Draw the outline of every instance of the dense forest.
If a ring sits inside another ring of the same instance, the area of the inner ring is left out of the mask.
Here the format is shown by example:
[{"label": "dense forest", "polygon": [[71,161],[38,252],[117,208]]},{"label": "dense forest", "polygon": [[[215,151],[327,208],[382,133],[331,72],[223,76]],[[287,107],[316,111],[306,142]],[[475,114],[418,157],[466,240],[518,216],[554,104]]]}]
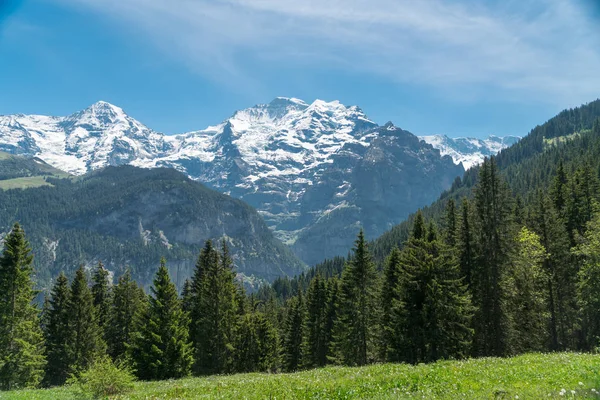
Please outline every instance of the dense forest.
[{"label": "dense forest", "polygon": [[140,379],[154,380],[196,375],[259,371],[294,371],[332,364],[356,366],[377,362],[417,363],[470,357],[503,356],[542,351],[600,351],[600,100],[580,108],[563,112],[517,144],[466,173],[440,200],[370,244],[361,231],[348,257],[327,261],[294,278],[281,278],[248,296],[236,279],[227,243],[207,242],[198,257],[194,272],[180,294],[171,280],[165,259],[161,260],[149,293],[144,292],[126,269],[115,284],[101,263],[91,271],[80,268],[71,279],[60,273],[41,310],[35,306],[31,250],[22,228],[17,223],[6,238],[0,265],[0,389],[63,385],[69,377],[86,370],[95,360],[107,358],[130,365]]}]

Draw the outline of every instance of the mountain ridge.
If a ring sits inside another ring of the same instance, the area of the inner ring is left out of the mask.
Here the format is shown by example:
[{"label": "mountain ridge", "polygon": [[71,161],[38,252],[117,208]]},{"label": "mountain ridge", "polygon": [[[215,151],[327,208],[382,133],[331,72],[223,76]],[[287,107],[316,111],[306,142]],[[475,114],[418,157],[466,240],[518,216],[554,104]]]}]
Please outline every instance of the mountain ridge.
[{"label": "mountain ridge", "polygon": [[131,165],[146,168],[171,167],[221,192],[243,200],[258,210],[277,237],[289,245],[309,264],[347,252],[358,229],[362,226],[370,237],[375,237],[407,217],[415,209],[431,202],[465,170],[449,155],[390,123],[383,126],[376,124],[358,106],[346,106],[337,101],[316,100],[310,104],[295,98],[279,97],[268,103],[237,111],[221,123],[202,130],[170,136],[157,132],[129,116],[120,108],[106,102],[98,102],[84,110],[66,117],[22,116],[0,117],[0,150],[38,157],[58,168],[77,175],[109,165]]}]

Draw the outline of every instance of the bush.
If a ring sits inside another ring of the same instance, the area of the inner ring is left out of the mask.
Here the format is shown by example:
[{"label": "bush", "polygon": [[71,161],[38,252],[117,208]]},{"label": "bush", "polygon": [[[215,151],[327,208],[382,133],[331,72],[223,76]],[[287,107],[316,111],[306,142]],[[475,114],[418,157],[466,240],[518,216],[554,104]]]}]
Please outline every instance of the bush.
[{"label": "bush", "polygon": [[119,395],[127,392],[133,389],[133,383],[136,379],[129,367],[122,363],[114,364],[109,357],[104,357],[91,365],[89,369],[69,379],[68,384],[72,385],[73,389],[79,397],[96,399]]}]

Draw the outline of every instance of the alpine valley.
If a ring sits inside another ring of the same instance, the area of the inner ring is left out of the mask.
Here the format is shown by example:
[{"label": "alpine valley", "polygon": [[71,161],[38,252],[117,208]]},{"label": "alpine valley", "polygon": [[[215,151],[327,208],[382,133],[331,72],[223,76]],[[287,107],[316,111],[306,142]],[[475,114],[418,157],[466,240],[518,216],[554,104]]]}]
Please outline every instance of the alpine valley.
[{"label": "alpine valley", "polygon": [[[301,271],[304,265],[280,242],[288,244],[298,258],[309,265],[347,252],[361,226],[369,238],[376,237],[400,222],[417,209],[432,202],[472,165],[520,140],[516,137],[477,139],[452,139],[442,135],[419,137],[390,123],[379,127],[359,107],[318,100],[310,104],[295,98],[277,98],[271,102],[238,111],[221,123],[203,130],[176,135],[166,135],[155,131],[129,116],[119,107],[102,101],[67,117],[28,115],[0,116],[0,150],[22,160],[36,158],[37,167],[54,168],[75,177],[62,184],[55,171],[33,174],[43,178],[40,187],[33,189],[38,197],[63,187],[61,196],[94,196],[89,188],[104,191],[115,190],[115,197],[100,192],[106,199],[84,213],[69,215],[69,225],[60,228],[93,233],[104,247],[113,243],[106,238],[112,223],[119,233],[110,240],[141,240],[168,250],[183,245],[186,267],[194,264],[190,245],[196,251],[201,241],[210,238],[233,237],[236,265],[243,272],[268,279]],[[173,224],[174,216],[162,213],[166,204],[180,204],[179,218],[191,218],[189,223]],[[67,243],[58,242],[56,227],[47,231],[46,244],[55,251]],[[77,260],[86,263],[99,259],[104,254],[89,247]],[[257,238],[268,238],[267,246],[276,250],[273,258],[263,258]],[[0,230],[6,232],[14,218],[10,211],[3,214]],[[144,173],[147,168],[173,168],[194,181],[162,169]],[[249,238],[235,237],[233,226],[251,233]],[[194,212],[193,207],[204,207],[209,204],[214,213]],[[106,167],[129,165],[141,168],[111,169],[95,172]],[[118,202],[124,211],[120,215],[110,211]],[[255,208],[267,224],[248,206],[230,197],[239,199]],[[37,179],[26,172],[15,179]],[[131,255],[115,262],[131,262]],[[198,200],[198,196],[212,199],[209,203]],[[123,184],[118,181],[119,174],[127,178]],[[153,186],[136,180],[151,180]],[[195,186],[195,180],[209,187]]]}]

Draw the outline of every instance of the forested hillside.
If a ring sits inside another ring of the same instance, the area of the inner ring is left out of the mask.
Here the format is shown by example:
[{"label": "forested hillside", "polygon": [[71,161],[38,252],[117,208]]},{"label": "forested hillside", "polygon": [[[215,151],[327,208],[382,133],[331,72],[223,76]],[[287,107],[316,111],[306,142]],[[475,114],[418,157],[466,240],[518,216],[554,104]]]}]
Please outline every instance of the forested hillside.
[{"label": "forested hillside", "polygon": [[[0,232],[8,232],[15,221],[20,221],[30,237],[34,250],[37,280],[42,285],[58,275],[61,270],[70,276],[80,264],[92,266],[101,261],[118,277],[127,267],[141,284],[149,284],[158,260],[163,255],[170,260],[171,272],[181,287],[185,278],[190,275],[198,253],[205,240],[226,238],[232,250],[232,256],[238,272],[264,279],[273,279],[281,275],[294,275],[302,271],[305,266],[282,243],[275,239],[261,217],[251,207],[240,201],[206,188],[174,170],[168,169],[149,170],[125,166],[112,167],[73,179],[60,179],[54,175],[41,179],[47,186],[23,190],[19,189],[0,191]],[[38,165],[36,161],[12,157],[20,163]],[[3,162],[0,170],[5,171]]]}]

